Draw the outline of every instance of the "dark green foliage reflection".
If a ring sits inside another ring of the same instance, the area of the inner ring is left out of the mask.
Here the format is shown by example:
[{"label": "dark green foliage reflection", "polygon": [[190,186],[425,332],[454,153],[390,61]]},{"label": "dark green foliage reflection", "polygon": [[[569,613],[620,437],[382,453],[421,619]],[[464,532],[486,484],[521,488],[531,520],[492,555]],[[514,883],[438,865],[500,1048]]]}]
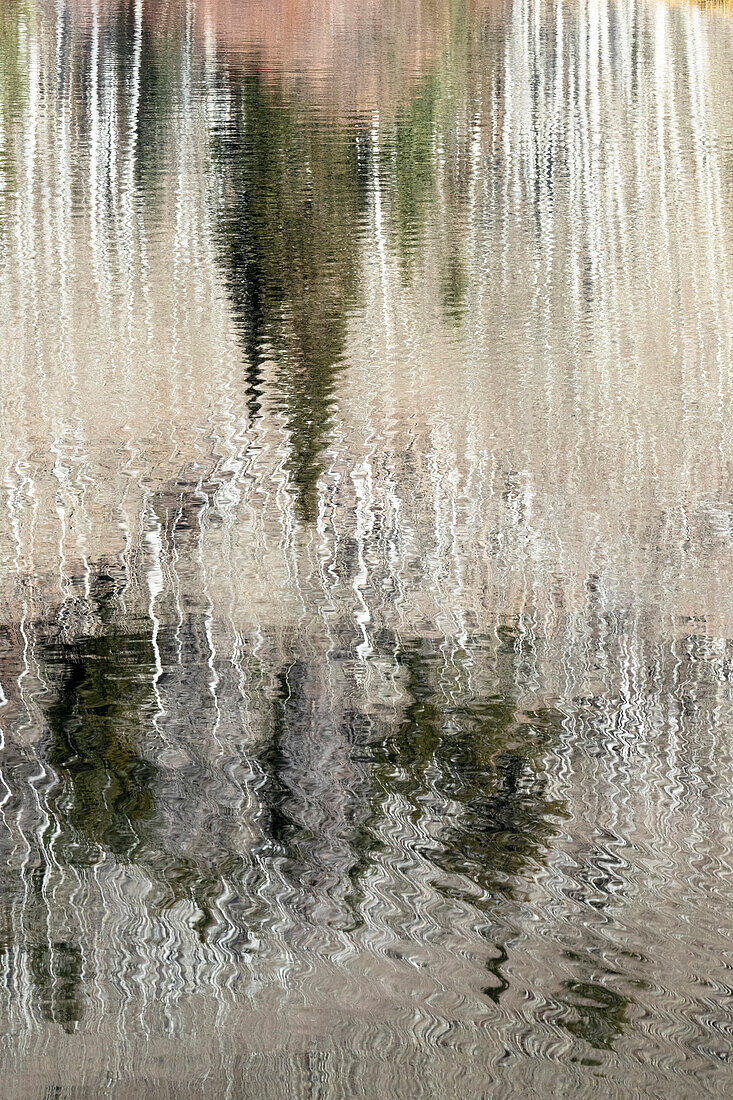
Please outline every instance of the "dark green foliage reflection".
[{"label": "dark green foliage reflection", "polygon": [[78,946],[61,941],[48,944],[40,944],[30,947],[29,956],[31,976],[37,991],[41,1012],[49,1022],[60,1024],[66,1032],[73,1032],[75,1025],[82,1017],[81,987],[82,965],[82,954]]},{"label": "dark green foliage reflection", "polygon": [[157,769],[140,755],[139,741],[152,700],[151,676],[154,663],[150,637],[111,633],[82,639],[73,646],[49,645],[45,654],[48,673],[56,677],[55,696],[46,711],[51,743],[47,759],[60,780],[50,802],[59,833],[54,842],[67,861],[78,864],[96,861],[99,847],[122,861],[130,860],[145,841],[156,811],[152,787]]},{"label": "dark green foliage reflection", "polygon": [[628,999],[604,985],[591,981],[568,980],[563,983],[560,1003],[564,1006],[561,1020],[562,1026],[573,1035],[599,1050],[612,1050],[615,1040],[621,1035],[627,1022]]},{"label": "dark green foliage reflection", "polygon": [[364,880],[377,861],[389,857],[384,836],[392,834],[396,814],[404,820],[405,844],[431,862],[435,869],[435,887],[449,899],[460,899],[484,911],[492,955],[485,994],[495,1001],[508,986],[501,969],[508,956],[505,944],[495,938],[490,914],[495,901],[512,899],[542,863],[560,820],[568,815],[564,805],[547,796],[543,760],[560,734],[560,715],[549,709],[521,712],[513,695],[511,645],[505,653],[486,657],[495,667],[495,693],[473,698],[464,691],[453,697],[440,684],[446,665],[438,645],[414,643],[397,650],[406,702],[394,724],[346,712],[340,731],[344,768],[352,777],[347,790],[329,791],[326,775],[335,764],[317,720],[317,686],[310,683],[306,666],[296,664],[280,677],[279,697],[274,708],[273,737],[261,759],[267,782],[260,792],[268,814],[268,832],[277,853],[284,858],[288,874],[301,885],[312,877],[316,867],[326,874],[333,849],[349,852],[347,908],[350,915],[347,931],[363,926]]},{"label": "dark green foliage reflection", "polygon": [[232,76],[233,114],[231,123],[218,134],[215,147],[225,187],[220,233],[226,279],[247,360],[250,411],[256,415],[260,407],[263,364],[269,359],[275,362],[278,382],[275,403],[284,413],[290,438],[292,472],[304,516],[312,518],[320,452],[329,421],[336,377],[344,357],[348,312],[356,304],[359,255],[358,232],[365,205],[365,185],[357,128],[335,129],[315,114],[299,110],[280,92],[267,86],[256,69]]}]

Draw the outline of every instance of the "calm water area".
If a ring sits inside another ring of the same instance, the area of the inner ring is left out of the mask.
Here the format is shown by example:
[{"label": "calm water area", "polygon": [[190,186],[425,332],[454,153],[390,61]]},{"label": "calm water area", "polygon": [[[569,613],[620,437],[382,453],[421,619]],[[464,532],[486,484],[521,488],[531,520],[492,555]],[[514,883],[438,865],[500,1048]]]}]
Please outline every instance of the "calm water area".
[{"label": "calm water area", "polygon": [[4,1100],[268,1098],[723,1097],[733,1095],[733,16],[729,5],[653,0],[0,0],[0,1097]]}]

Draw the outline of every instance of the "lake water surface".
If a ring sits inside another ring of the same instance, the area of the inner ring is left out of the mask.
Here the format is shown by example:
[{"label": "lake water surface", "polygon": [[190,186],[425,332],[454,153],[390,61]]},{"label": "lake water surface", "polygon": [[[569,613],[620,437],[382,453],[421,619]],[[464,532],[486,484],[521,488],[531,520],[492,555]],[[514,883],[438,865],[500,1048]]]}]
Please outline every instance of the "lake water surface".
[{"label": "lake water surface", "polygon": [[0,0],[0,1095],[7,1100],[196,1097],[701,1097],[733,1094],[733,19],[725,4],[571,0]]}]

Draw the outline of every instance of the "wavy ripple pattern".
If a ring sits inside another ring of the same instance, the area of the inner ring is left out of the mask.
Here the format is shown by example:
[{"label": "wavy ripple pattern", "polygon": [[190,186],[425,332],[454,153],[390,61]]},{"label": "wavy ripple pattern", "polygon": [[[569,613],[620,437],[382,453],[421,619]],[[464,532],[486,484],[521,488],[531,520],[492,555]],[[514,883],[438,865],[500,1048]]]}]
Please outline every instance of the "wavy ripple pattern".
[{"label": "wavy ripple pattern", "polygon": [[9,0],[0,7],[0,594],[0,1068],[3,1097],[541,1096],[725,1096],[731,1092],[733,677],[732,533],[733,26],[726,7],[630,0],[370,1],[324,0]]}]

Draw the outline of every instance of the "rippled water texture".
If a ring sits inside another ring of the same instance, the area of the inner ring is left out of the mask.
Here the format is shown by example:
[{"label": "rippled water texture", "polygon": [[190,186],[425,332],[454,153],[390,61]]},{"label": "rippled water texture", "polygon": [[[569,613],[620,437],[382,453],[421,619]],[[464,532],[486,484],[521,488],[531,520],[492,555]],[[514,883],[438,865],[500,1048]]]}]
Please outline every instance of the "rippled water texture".
[{"label": "rippled water texture", "polygon": [[198,1097],[696,1097],[733,1094],[731,893],[733,610],[733,17],[724,4],[585,0],[0,0],[0,1090],[3,1100]]}]

